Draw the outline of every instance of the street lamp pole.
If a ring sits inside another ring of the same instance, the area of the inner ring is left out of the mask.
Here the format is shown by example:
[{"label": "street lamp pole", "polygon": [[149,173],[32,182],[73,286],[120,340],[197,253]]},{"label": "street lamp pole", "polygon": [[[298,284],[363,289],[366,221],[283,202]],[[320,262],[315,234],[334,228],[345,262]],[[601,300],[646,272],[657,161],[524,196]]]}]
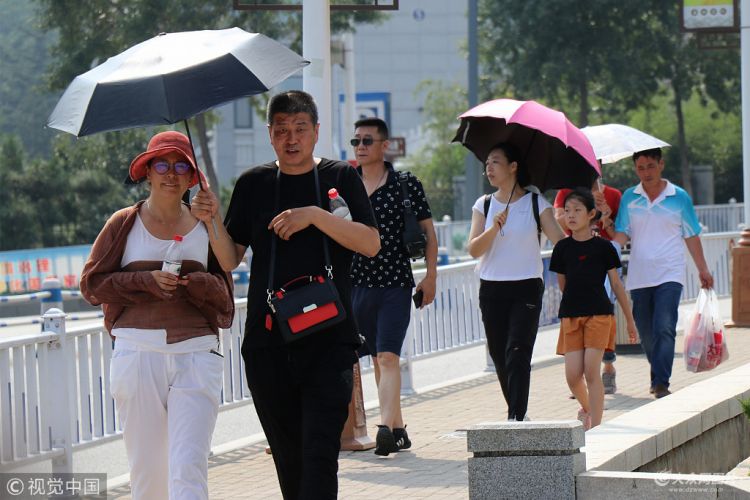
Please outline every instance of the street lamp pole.
[{"label": "street lamp pole", "polygon": [[318,141],[315,150],[316,156],[322,156],[328,158],[335,158],[332,145],[332,107],[330,17],[330,0],[303,0],[302,12],[303,18],[302,28],[303,42],[303,57],[311,62],[303,70],[303,90],[313,96],[317,104],[319,116],[320,128]]},{"label": "street lamp pole", "polygon": [[745,226],[750,228],[750,30],[750,0],[741,0],[740,13],[741,62],[741,100],[743,159],[743,188],[744,214]]},{"label": "street lamp pole", "polygon": [[[478,20],[478,0],[469,0],[468,5],[468,102],[470,109],[478,104]],[[465,181],[463,207],[463,214],[455,213],[455,218],[471,219],[471,207],[482,192],[481,166],[473,153],[467,152],[465,159]]]}]

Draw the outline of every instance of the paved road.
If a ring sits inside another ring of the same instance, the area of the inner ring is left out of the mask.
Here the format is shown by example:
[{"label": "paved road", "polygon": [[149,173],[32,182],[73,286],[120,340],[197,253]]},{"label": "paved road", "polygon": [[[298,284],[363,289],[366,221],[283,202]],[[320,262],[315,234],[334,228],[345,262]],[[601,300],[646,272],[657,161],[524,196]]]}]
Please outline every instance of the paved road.
[{"label": "paved road", "polygon": [[[340,456],[340,499],[468,499],[466,438],[460,430],[472,424],[503,419],[505,406],[496,377],[488,374],[466,382],[415,395],[404,400],[404,413],[413,443],[413,449],[384,458],[377,457],[370,452],[342,452]],[[271,457],[264,453],[265,442],[255,444],[210,458],[209,490],[211,499],[274,499],[281,498]],[[576,419],[577,403],[569,398],[561,360],[533,369],[529,414],[532,419]],[[620,355],[618,359],[618,394],[606,396],[604,420],[608,420],[653,400],[648,393],[648,365],[644,355]],[[675,360],[672,383],[673,391],[744,364],[750,362],[750,329],[733,329],[726,331],[731,358],[713,372],[694,374],[684,370],[682,358],[682,336],[677,339],[678,352]],[[131,498],[126,485],[110,491],[110,498]],[[377,409],[367,412],[368,426],[373,437],[378,414]]]}]

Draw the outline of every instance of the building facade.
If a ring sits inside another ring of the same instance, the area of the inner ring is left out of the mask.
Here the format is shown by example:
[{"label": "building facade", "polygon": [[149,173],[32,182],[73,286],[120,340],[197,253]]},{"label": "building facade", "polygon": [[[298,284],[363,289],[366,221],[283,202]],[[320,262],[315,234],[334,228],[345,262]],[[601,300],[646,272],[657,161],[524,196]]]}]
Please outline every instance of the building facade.
[{"label": "building facade", "polygon": [[[467,0],[399,0],[399,11],[386,11],[387,19],[378,25],[358,25],[354,36],[355,82],[357,97],[356,113],[358,117],[377,116],[386,120],[394,137],[403,137],[407,154],[418,151],[426,139],[421,132],[423,96],[416,93],[418,85],[425,80],[442,81],[449,85],[456,84],[466,87],[468,67],[465,52],[467,37]],[[218,108],[220,119],[212,131],[211,153],[218,170],[219,183],[223,186],[230,186],[239,175],[251,166],[268,161],[275,157],[269,142],[264,116],[253,109],[248,98]],[[346,123],[343,117],[344,69],[335,63],[332,70],[332,115],[334,123],[320,125],[333,128],[333,152],[315,152],[321,156],[341,158],[347,151],[353,124]],[[272,92],[302,88],[302,73],[292,77],[276,88]]]}]

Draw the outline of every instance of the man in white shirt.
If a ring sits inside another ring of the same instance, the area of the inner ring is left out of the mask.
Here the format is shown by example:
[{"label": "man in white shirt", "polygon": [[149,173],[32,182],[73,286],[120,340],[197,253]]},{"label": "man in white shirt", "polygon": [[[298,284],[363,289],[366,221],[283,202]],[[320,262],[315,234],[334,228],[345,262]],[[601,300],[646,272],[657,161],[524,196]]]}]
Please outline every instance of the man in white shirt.
[{"label": "man in white shirt", "polygon": [[675,349],[676,326],[681,293],[684,283],[686,264],[683,240],[699,272],[702,288],[713,287],[713,279],[705,260],[699,234],[701,230],[691,199],[685,190],[662,178],[665,164],[659,148],[634,153],[635,172],[642,182],[624,192],[615,224],[615,240],[624,245],[630,238],[631,246],[626,287],[632,293],[633,313],[645,353],[651,366],[651,391],[657,399],[670,394],[669,386]]}]

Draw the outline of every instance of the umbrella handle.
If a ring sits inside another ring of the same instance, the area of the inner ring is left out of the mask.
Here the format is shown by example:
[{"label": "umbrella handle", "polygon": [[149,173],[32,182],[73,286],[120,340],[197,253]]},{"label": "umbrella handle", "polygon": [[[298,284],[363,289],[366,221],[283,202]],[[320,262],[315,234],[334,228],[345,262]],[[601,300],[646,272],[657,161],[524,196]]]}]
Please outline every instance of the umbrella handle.
[{"label": "umbrella handle", "polygon": [[[184,122],[192,153],[194,159],[196,163],[196,168],[198,168],[197,159],[194,148],[192,139],[189,128],[188,119],[185,119]],[[219,237],[218,230],[216,222],[213,217],[211,220],[214,235],[217,240]],[[198,178],[199,188],[202,190],[206,190],[206,188],[203,184],[201,175],[197,172]]]}]

